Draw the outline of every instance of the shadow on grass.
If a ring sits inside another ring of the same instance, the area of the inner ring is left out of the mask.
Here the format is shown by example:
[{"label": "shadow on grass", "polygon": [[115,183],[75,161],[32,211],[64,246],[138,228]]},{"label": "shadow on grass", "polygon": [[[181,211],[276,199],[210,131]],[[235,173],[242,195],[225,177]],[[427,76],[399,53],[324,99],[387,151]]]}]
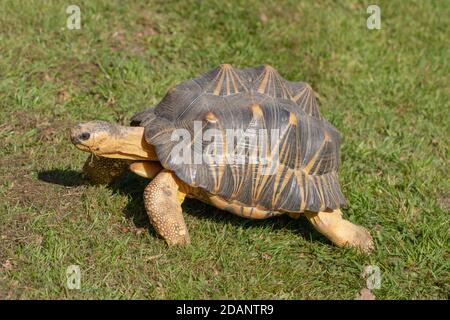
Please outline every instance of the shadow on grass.
[{"label": "shadow on grass", "polygon": [[63,186],[72,187],[86,185],[90,183],[84,179],[82,173],[77,171],[73,170],[53,169],[55,170],[41,171],[38,174],[38,179],[45,182],[59,185]]},{"label": "shadow on grass", "polygon": [[[239,217],[227,212],[220,210],[194,199],[187,198],[183,204],[183,211],[199,219],[208,219],[220,224],[225,224],[239,225],[249,229],[258,228],[262,226],[270,226],[271,229],[275,230],[283,228],[299,234],[306,239],[311,239],[312,241],[329,242],[324,237],[314,230],[307,220],[302,218],[296,220],[291,218],[286,215],[263,220],[252,220]],[[132,219],[134,224],[138,228],[145,228],[149,230],[149,234],[153,235],[157,238],[157,234],[151,226],[143,204],[143,191],[149,180],[138,176],[128,171],[107,187],[115,193],[127,196],[129,200],[124,210],[124,214],[127,219]],[[55,169],[53,170],[38,172],[38,179],[46,182],[70,187],[81,186],[91,184],[83,176],[81,172],[70,170]]]}]

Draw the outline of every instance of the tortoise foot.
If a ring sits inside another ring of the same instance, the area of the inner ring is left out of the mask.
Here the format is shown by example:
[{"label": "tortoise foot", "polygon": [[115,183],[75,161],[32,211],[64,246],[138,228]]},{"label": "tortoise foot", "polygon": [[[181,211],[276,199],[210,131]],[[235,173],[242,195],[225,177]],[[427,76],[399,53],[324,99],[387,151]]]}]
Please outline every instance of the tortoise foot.
[{"label": "tortoise foot", "polygon": [[349,247],[366,252],[371,252],[374,248],[374,243],[372,238],[370,234],[367,229],[361,226],[356,225],[344,220],[347,225],[345,233],[342,236],[341,245],[337,245],[344,247]]},{"label": "tortoise foot", "polygon": [[368,253],[374,249],[374,245],[372,237],[366,228],[354,224],[342,218],[342,214],[339,209],[331,212],[308,213],[304,214],[317,230],[339,247],[350,247]]}]

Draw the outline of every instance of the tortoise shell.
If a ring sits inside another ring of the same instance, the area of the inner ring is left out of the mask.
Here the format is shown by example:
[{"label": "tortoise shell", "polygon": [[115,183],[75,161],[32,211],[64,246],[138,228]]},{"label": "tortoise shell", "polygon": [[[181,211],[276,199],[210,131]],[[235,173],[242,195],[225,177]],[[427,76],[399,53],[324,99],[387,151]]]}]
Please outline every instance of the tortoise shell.
[{"label": "tortoise shell", "polygon": [[[162,165],[173,172],[183,181],[189,185],[200,188],[227,201],[244,206],[255,207],[269,211],[300,213],[305,211],[318,212],[327,209],[336,209],[347,204],[341,192],[337,174],[340,161],[340,133],[320,115],[314,92],[308,84],[301,82],[290,82],[282,78],[275,69],[267,65],[244,69],[237,69],[225,63],[196,78],[181,83],[169,91],[157,106],[135,115],[131,124],[145,127],[145,140],[154,147]],[[180,162],[180,158],[174,155],[174,150],[189,152],[191,161]],[[264,156],[265,161],[249,161],[251,152]],[[180,148],[180,133],[189,137],[191,141]],[[204,133],[213,128],[214,136],[207,138]],[[235,161],[240,156],[245,161]]]}]

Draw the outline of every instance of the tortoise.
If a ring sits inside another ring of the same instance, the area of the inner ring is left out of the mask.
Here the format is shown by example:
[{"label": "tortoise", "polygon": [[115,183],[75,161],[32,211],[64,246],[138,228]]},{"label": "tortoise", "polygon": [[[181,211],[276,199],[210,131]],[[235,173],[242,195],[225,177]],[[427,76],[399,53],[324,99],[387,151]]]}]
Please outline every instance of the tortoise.
[{"label": "tortoise", "polygon": [[194,79],[182,82],[170,90],[157,105],[133,116],[129,127],[103,121],[93,121],[78,124],[71,129],[71,141],[77,148],[92,154],[85,163],[84,170],[93,182],[108,184],[128,169],[141,176],[152,179],[144,191],[144,205],[152,225],[169,246],[190,244],[190,240],[181,205],[186,197],[193,198],[245,218],[264,219],[284,214],[294,218],[306,217],[317,230],[339,247],[353,247],[364,252],[373,249],[373,241],[367,229],[343,219],[341,209],[348,204],[341,190],[337,173],[340,162],[340,133],[321,115],[312,87],[303,82],[291,82],[283,79],[275,69],[267,65],[241,69],[235,68],[228,64],[223,64]]}]

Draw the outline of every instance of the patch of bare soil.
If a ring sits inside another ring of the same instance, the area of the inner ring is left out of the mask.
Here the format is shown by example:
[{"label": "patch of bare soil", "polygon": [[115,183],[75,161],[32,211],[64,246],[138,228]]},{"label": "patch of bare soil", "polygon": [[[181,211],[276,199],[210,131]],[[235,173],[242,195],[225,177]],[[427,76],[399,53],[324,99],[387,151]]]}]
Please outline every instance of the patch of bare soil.
[{"label": "patch of bare soil", "polygon": [[[74,205],[79,203],[82,191],[81,184],[81,175],[74,172],[60,171],[60,181],[55,181],[57,175],[47,174],[46,179],[42,179],[42,174],[37,177],[32,175],[34,170],[30,169],[30,164],[35,156],[31,147],[28,152],[24,152],[5,156],[0,159],[0,174],[2,181],[7,182],[8,186],[6,193],[3,197],[9,204],[19,204],[23,206],[32,206],[38,209],[55,209],[61,212]],[[8,139],[13,139],[10,143],[14,143],[14,136],[28,131],[32,129],[37,129],[39,142],[46,142],[50,143],[55,142],[56,137],[70,125],[67,121],[62,121],[50,120],[36,113],[31,114],[24,111],[16,111],[11,116],[11,120],[1,126],[0,131],[15,131],[15,135],[8,135],[4,142],[8,143]]]},{"label": "patch of bare soil", "polygon": [[[10,117],[10,121],[4,123],[0,125],[0,132],[9,132],[13,131],[17,134],[22,134],[36,128],[38,134],[38,140],[41,142],[55,142],[57,134],[59,135],[72,125],[69,121],[56,119],[50,120],[37,113],[28,113],[24,111],[14,111]],[[4,144],[11,140],[10,142],[14,142],[15,138],[13,137],[5,137]]]},{"label": "patch of bare soil", "polygon": [[10,120],[0,125],[0,131],[5,131],[18,130],[21,132],[25,132],[31,129],[36,127],[38,120],[39,115],[32,115],[24,111],[14,111],[10,116]]},{"label": "patch of bare soil", "polygon": [[115,31],[111,36],[111,47],[113,51],[122,51],[129,52],[134,55],[142,56],[146,50],[147,45],[145,39],[150,36],[156,35],[158,33],[153,29],[149,29],[139,32],[134,33],[128,32],[122,29]]},{"label": "patch of bare soil", "polygon": [[19,204],[26,207],[32,206],[34,208],[40,210],[56,210],[59,214],[63,214],[72,208],[81,204],[81,196],[83,192],[83,188],[79,186],[65,186],[54,184],[34,178],[25,173],[17,173],[19,174],[7,178],[11,185],[6,194],[6,201],[12,204]]},{"label": "patch of bare soil", "polygon": [[444,196],[439,199],[439,203],[441,207],[444,211],[449,211],[450,209],[450,196]]},{"label": "patch of bare soil", "polygon": [[375,295],[371,292],[372,291],[366,288],[364,288],[356,295],[355,300],[376,300],[376,299]]},{"label": "patch of bare soil", "polygon": [[51,66],[44,72],[37,73],[37,79],[42,83],[48,82],[57,84],[61,88],[57,91],[55,102],[61,104],[68,100],[69,98],[67,87],[74,86],[86,91],[89,91],[93,84],[95,84],[95,80],[101,69],[97,63],[90,61],[81,61],[77,58],[67,58],[64,62],[56,66]]},{"label": "patch of bare soil", "polygon": [[20,244],[31,243],[38,245],[42,244],[43,238],[41,235],[33,233],[30,227],[31,217],[27,214],[23,213],[16,214],[1,225],[0,232],[1,245],[4,249],[0,251],[0,270],[6,271],[13,270],[16,264],[14,258],[8,256],[7,249],[15,247]]},{"label": "patch of bare soil", "polygon": [[137,18],[136,21],[137,26],[135,30],[125,30],[125,28],[119,27],[113,32],[110,38],[112,50],[117,51],[121,51],[128,52],[134,55],[143,55],[147,47],[147,39],[160,33],[153,21],[153,18],[151,12],[143,10]]}]

